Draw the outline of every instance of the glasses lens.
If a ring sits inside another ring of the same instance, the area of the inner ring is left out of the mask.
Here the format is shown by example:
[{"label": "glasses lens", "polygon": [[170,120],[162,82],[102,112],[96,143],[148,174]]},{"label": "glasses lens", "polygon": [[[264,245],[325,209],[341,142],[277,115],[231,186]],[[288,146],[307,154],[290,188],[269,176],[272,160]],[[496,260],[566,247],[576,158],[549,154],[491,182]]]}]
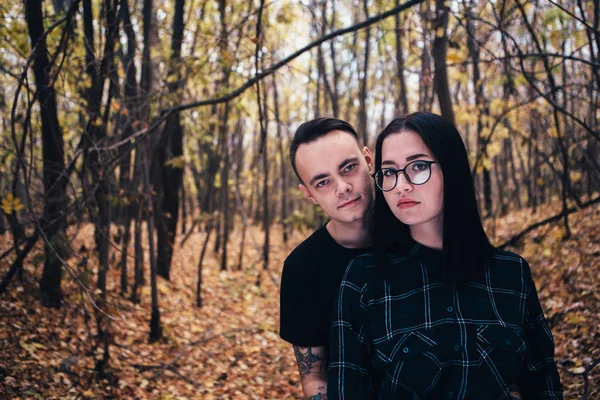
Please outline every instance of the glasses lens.
[{"label": "glasses lens", "polygon": [[408,164],[405,170],[412,183],[417,185],[426,183],[429,179],[431,174],[431,169],[429,163],[422,161],[415,161]]},{"label": "glasses lens", "polygon": [[377,185],[380,189],[384,191],[388,191],[393,189],[396,183],[396,170],[391,168],[387,168],[389,169],[384,169],[377,172],[375,176],[375,180]]}]

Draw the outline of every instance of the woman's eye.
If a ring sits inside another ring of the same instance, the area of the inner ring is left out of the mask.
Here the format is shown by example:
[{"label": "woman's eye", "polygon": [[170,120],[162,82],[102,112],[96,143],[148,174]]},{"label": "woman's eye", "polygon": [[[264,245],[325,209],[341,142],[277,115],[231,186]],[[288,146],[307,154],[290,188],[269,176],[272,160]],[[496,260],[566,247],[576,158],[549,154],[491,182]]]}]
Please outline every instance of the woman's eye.
[{"label": "woman's eye", "polygon": [[356,168],[357,166],[357,164],[351,164],[349,165],[345,167],[344,166],[343,172],[346,173],[350,172]]},{"label": "woman's eye", "polygon": [[424,162],[415,162],[417,163],[413,164],[413,168],[411,168],[415,171],[422,171],[427,169],[428,168],[428,164]]},{"label": "woman's eye", "polygon": [[396,171],[396,170],[395,170],[391,168],[383,170],[383,174],[385,177],[389,177],[390,176],[395,175]]}]

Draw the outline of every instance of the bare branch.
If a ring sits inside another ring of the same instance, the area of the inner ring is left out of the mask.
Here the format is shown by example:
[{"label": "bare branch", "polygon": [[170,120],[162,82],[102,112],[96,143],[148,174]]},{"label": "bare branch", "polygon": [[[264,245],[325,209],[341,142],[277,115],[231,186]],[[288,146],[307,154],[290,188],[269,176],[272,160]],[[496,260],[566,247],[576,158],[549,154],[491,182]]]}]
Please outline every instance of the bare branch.
[{"label": "bare branch", "polygon": [[389,17],[423,2],[423,0],[409,0],[407,2],[352,26],[334,31],[314,41],[280,61],[276,63],[269,68],[260,72],[241,86],[226,95],[213,99],[197,101],[173,107],[163,111],[147,128],[141,130],[122,140],[103,146],[99,146],[94,150],[114,150],[126,143],[135,140],[148,134],[159,127],[171,113],[179,112],[194,108],[227,102],[241,95],[248,89],[311,49],[318,46],[327,41],[339,36],[356,31],[379,22]]}]

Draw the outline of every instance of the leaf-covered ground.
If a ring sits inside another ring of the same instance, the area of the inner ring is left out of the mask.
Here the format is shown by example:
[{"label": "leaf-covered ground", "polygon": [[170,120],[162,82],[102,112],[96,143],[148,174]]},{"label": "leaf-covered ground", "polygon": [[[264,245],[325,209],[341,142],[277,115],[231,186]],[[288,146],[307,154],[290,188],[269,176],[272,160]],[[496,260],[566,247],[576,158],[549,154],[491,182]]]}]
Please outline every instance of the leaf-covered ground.
[{"label": "leaf-covered ground", "polygon": [[[117,398],[280,399],[300,398],[299,379],[290,346],[278,338],[279,291],[278,284],[282,262],[287,254],[309,232],[296,232],[288,244],[283,245],[278,227],[273,228],[270,271],[263,271],[260,250],[262,232],[252,226],[247,237],[242,271],[231,270],[237,264],[240,237],[238,229],[230,238],[230,271],[219,272],[220,258],[210,250],[205,259],[203,275],[203,308],[194,307],[198,260],[205,233],[197,232],[175,253],[170,282],[159,279],[159,299],[165,339],[151,345],[148,341],[150,310],[150,289],[145,285],[139,305],[119,296],[119,272],[115,267],[109,271],[109,313],[115,319],[107,326],[111,335],[110,362],[106,375],[100,379],[94,373],[95,362],[102,359],[102,346],[95,346],[95,319],[93,306],[82,293],[77,283],[65,273],[64,279],[65,305],[59,310],[41,308],[39,304],[37,284],[42,268],[41,247],[27,259],[23,285],[12,282],[8,292],[0,296],[0,398]],[[588,377],[588,399],[600,398],[600,366],[587,371],[600,356],[600,207],[595,206],[571,215],[572,238],[564,241],[561,225],[546,225],[527,235],[514,251],[524,256],[531,265],[544,309],[552,327],[556,343],[556,355],[567,399],[581,399],[584,392],[584,375]],[[486,225],[495,243],[501,243],[529,225],[559,211],[558,207],[544,207],[537,214],[525,209]],[[78,277],[93,286],[97,262],[92,254],[87,264],[90,274],[86,274],[79,258],[73,257],[69,262]],[[73,233],[73,249],[93,249],[93,226],[85,226]],[[13,239],[7,234],[0,238],[0,253],[10,247]],[[6,274],[11,257],[0,261],[0,278]]]}]

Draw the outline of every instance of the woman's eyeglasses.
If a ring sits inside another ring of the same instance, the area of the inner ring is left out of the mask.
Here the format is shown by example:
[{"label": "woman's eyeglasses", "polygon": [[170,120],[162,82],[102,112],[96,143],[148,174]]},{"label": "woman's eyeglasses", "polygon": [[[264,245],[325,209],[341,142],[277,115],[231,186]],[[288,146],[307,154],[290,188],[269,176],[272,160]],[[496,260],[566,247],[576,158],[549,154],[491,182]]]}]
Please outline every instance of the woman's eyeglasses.
[{"label": "woman's eyeglasses", "polygon": [[398,174],[402,172],[408,182],[414,185],[421,185],[426,183],[431,177],[431,165],[437,163],[436,161],[416,160],[407,164],[403,169],[387,168],[382,169],[376,172],[372,175],[378,188],[385,192],[393,190],[396,187],[398,179]]}]

